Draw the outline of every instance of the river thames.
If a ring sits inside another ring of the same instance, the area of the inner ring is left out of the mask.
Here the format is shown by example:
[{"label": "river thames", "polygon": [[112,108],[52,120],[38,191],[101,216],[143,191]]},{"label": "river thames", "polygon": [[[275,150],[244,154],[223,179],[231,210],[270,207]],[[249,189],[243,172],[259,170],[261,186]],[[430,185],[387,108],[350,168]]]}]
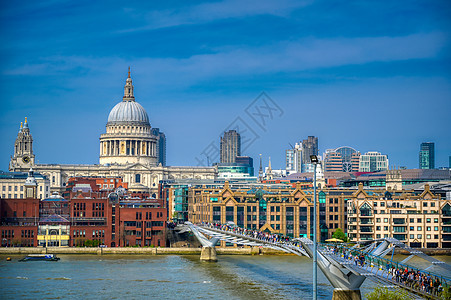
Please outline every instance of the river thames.
[{"label": "river thames", "polygon": [[[199,256],[189,256],[167,255],[163,256],[113,255],[102,256],[86,255],[60,255],[61,260],[57,262],[17,262],[22,256],[11,256],[12,261],[6,261],[6,256],[0,256],[0,299],[78,299],[82,298],[97,299],[142,299],[146,298],[167,299],[183,298],[188,299],[209,299],[217,297],[224,299],[310,299],[312,295],[312,262],[310,258],[293,256],[264,256],[220,255],[217,263],[199,262]],[[333,289],[321,272],[318,270],[318,299],[331,299]],[[361,287],[362,296],[373,289],[375,285],[367,279]],[[449,263],[451,258],[443,257],[436,257]]]}]

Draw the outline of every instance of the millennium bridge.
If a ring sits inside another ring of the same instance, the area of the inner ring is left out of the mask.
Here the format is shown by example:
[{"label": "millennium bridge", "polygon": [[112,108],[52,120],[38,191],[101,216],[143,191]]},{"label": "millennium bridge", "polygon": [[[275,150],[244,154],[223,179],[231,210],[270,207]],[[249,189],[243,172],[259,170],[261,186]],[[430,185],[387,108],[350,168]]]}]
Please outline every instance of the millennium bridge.
[{"label": "millennium bridge", "polygon": [[[344,244],[330,245],[319,245],[317,249],[317,265],[334,288],[332,300],[350,299],[355,300],[361,299],[360,287],[366,278],[379,285],[391,289],[401,288],[408,294],[411,299],[440,299],[442,289],[451,285],[451,278],[436,272],[428,271],[431,267],[436,266],[451,274],[451,266],[416,249],[411,248],[394,238],[386,238],[370,241],[365,241],[366,246],[361,242],[351,247]],[[180,233],[190,231],[202,245],[200,261],[217,261],[217,257],[215,247],[219,241],[245,246],[270,248],[301,256],[313,257],[314,242],[307,238],[286,239],[274,235],[241,228],[233,224],[193,224],[189,221],[176,227]],[[406,263],[415,256],[419,257],[429,262],[430,266],[421,270]],[[400,262],[393,261],[395,248],[400,248],[411,253],[407,258]],[[391,259],[383,258],[391,253]]]}]

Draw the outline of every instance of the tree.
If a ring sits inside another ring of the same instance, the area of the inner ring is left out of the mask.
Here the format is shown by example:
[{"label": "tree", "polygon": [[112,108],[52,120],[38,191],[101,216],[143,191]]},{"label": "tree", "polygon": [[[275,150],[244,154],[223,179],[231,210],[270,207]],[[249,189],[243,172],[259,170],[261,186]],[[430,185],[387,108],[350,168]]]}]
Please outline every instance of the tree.
[{"label": "tree", "polygon": [[444,287],[442,293],[440,295],[441,299],[446,300],[451,299],[451,287],[447,286],[449,287]]},{"label": "tree", "polygon": [[407,292],[403,290],[398,288],[394,290],[391,290],[386,287],[377,286],[372,292],[366,294],[365,296],[367,300],[405,300],[410,299]]},{"label": "tree", "polygon": [[347,242],[347,238],[346,235],[341,228],[337,228],[337,230],[333,233],[332,237],[335,238],[342,240],[343,242]]}]

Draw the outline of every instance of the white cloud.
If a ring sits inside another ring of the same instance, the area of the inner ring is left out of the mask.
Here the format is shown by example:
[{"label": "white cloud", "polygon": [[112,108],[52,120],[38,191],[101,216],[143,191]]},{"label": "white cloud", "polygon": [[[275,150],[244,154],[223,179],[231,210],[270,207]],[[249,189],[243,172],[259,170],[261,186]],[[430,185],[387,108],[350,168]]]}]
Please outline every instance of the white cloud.
[{"label": "white cloud", "polygon": [[240,18],[255,15],[262,15],[266,14],[280,16],[287,16],[292,10],[309,5],[312,1],[303,0],[305,1],[281,0],[277,1],[269,0],[254,0],[250,1],[234,0],[226,0],[218,2],[210,2],[180,9],[151,11],[143,14],[133,9],[126,9],[124,11],[135,17],[140,17],[144,19],[145,25],[138,27],[130,28],[120,31],[120,33],[157,29],[160,28],[177,26],[181,25],[196,24],[231,18]]},{"label": "white cloud", "polygon": [[85,68],[97,74],[101,72],[113,73],[121,70],[128,65],[137,66],[141,74],[149,78],[153,84],[167,86],[167,85],[188,86],[204,80],[227,77],[240,76],[248,76],[281,72],[295,72],[348,65],[416,59],[436,58],[445,46],[447,37],[441,33],[419,33],[405,36],[387,37],[318,39],[311,38],[295,41],[284,41],[259,47],[245,47],[234,49],[216,49],[216,53],[195,55],[188,58],[140,58],[129,61],[125,58],[111,57],[96,58],[72,56],[68,57],[59,56],[46,58],[34,64],[29,64],[4,71],[3,75],[24,75],[63,74],[74,68]]}]

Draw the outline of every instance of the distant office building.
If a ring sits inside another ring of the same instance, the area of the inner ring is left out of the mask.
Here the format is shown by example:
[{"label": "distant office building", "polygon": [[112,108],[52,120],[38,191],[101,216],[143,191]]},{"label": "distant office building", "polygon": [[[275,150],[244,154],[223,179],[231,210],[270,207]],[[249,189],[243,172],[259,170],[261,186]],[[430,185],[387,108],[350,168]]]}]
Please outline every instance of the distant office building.
[{"label": "distant office building", "polygon": [[151,130],[153,135],[156,137],[156,148],[158,164],[161,164],[162,166],[166,166],[166,138],[164,133],[159,130],[159,128],[152,128]]},{"label": "distant office building", "polygon": [[300,143],[296,143],[294,148],[286,150],[286,172],[289,174],[295,173],[299,173],[301,172],[302,164],[302,148]]},{"label": "distant office building", "polygon": [[311,167],[306,165],[312,164],[311,163],[310,159],[311,155],[318,155],[318,138],[313,136],[308,136],[308,138],[303,140],[302,143],[302,170],[300,171],[304,172],[306,168],[307,168]]},{"label": "distant office building", "polygon": [[383,171],[388,169],[388,159],[387,155],[384,155],[378,152],[368,152],[363,155],[360,156],[359,165],[359,172],[370,172]]},{"label": "distant office building", "polygon": [[422,169],[434,169],[435,167],[435,144],[432,142],[423,142],[425,143],[421,143],[419,155],[419,168]]},{"label": "distant office building", "polygon": [[247,165],[253,169],[253,158],[248,156],[237,156],[235,162],[239,164],[243,164]]},{"label": "distant office building", "polygon": [[236,157],[241,155],[241,138],[239,133],[235,130],[231,130],[224,132],[224,137],[221,137],[220,144],[220,163],[236,163]]},{"label": "distant office building", "polygon": [[324,155],[324,171],[354,172],[359,172],[359,166],[360,152],[359,152],[353,148],[344,146],[346,147],[340,147],[336,149],[328,149]]},{"label": "distant office building", "polygon": [[236,156],[236,163],[222,163],[216,164],[218,171],[218,177],[221,178],[236,178],[234,179],[254,177],[253,159],[248,156]]}]

